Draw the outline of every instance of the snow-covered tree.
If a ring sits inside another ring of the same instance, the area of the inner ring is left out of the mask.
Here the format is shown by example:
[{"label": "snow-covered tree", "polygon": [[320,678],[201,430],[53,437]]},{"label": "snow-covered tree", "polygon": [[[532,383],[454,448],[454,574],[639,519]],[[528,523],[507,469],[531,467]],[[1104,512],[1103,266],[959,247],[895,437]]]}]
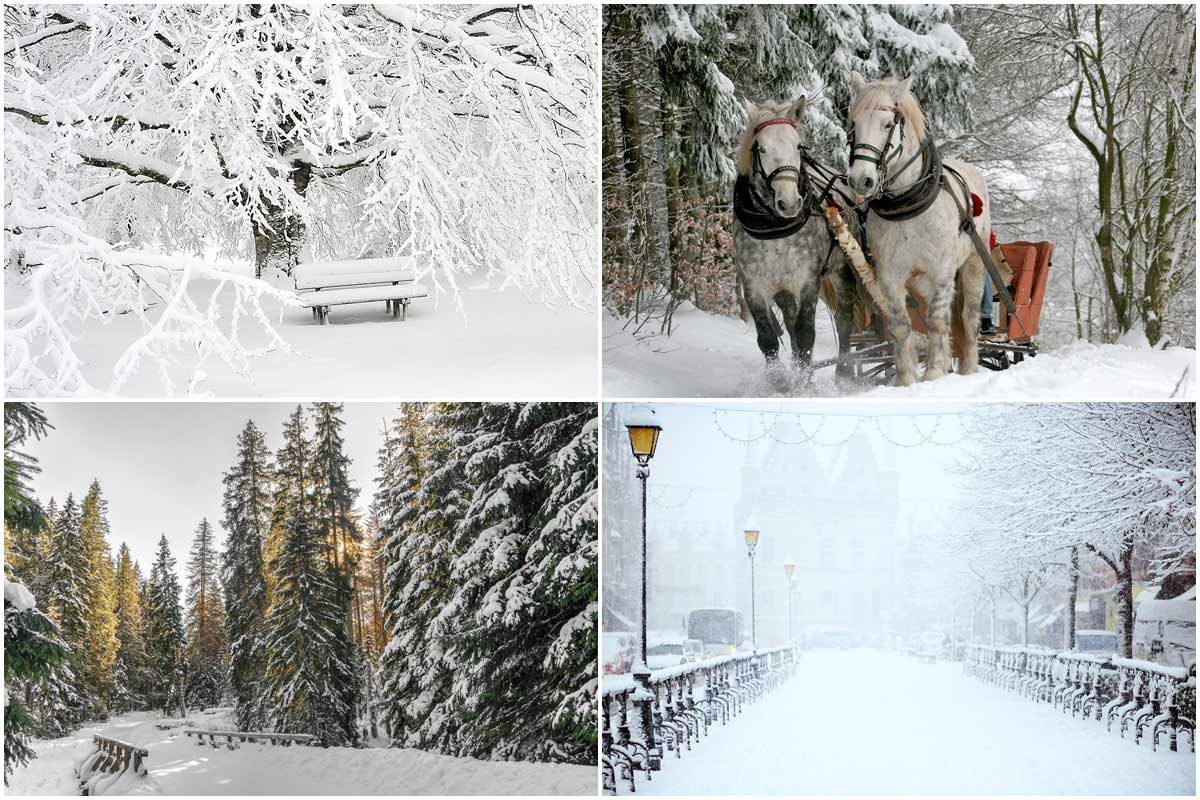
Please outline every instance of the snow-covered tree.
[{"label": "snow-covered tree", "polygon": [[263,706],[266,622],[268,598],[264,559],[264,548],[271,521],[272,468],[264,434],[249,420],[237,438],[237,462],[224,476],[224,514],[222,522],[227,534],[225,551],[222,556],[222,583],[224,591],[227,635],[229,646],[229,681],[235,696],[237,725],[240,730],[261,730],[266,725],[267,711]]},{"label": "snow-covered tree", "polygon": [[438,404],[425,410],[405,405],[381,453],[381,477],[376,499],[386,543],[385,609],[392,636],[383,657],[385,711],[394,746],[414,746],[474,757],[592,762],[595,738],[594,700],[596,592],[596,422],[594,405],[561,403]]},{"label": "snow-covered tree", "polygon": [[76,670],[93,705],[92,713],[103,714],[112,706],[114,669],[118,650],[115,576],[108,537],[110,533],[106,503],[98,480],[93,480],[80,506],[78,535],[84,570],[81,583],[83,612],[81,639],[68,641],[79,655]]},{"label": "snow-covered tree", "polygon": [[4,612],[5,624],[4,647],[4,781],[6,786],[10,772],[37,756],[28,743],[40,726],[33,712],[31,698],[34,692],[42,691],[56,679],[56,668],[65,661],[69,651],[53,621],[37,608],[35,597],[24,585],[11,579],[6,568],[5,573]]},{"label": "snow-covered tree", "polygon": [[[548,301],[587,305],[592,289],[588,270],[595,239],[594,96],[598,88],[596,8],[588,6],[444,6],[28,5],[7,9],[5,52],[5,263],[13,278],[6,305],[5,383],[14,390],[45,395],[87,391],[78,341],[83,325],[129,312],[140,321],[141,333],[117,359],[108,388],[116,391],[144,364],[159,370],[169,391],[166,366],[192,352],[197,370],[211,356],[244,373],[258,347],[248,344],[246,327],[269,348],[285,346],[262,308],[265,295],[289,300],[255,275],[274,279],[308,258],[356,258],[367,254],[412,256],[439,288],[453,291],[464,273],[494,275]],[[194,279],[209,279],[224,291],[188,291]]]},{"label": "snow-covered tree", "polygon": [[[1110,570],[1115,584],[1118,622],[1122,653],[1131,656],[1133,625],[1133,583],[1138,562],[1144,561],[1151,575],[1161,578],[1180,570],[1194,570],[1196,484],[1194,407],[1189,404],[1138,404],[1019,405],[980,413],[976,435],[984,447],[968,470],[970,495],[994,499],[988,515],[975,518],[963,533],[966,551],[987,556],[994,569],[980,571],[1003,580],[1005,563],[1013,576],[1030,573],[1036,564],[1070,566],[1073,552],[1093,555]],[[1022,492],[997,491],[996,475],[1020,475]],[[1032,585],[1022,584],[1025,596],[1034,590]],[[1018,444],[997,448],[998,440]]]},{"label": "snow-covered tree", "polygon": [[225,626],[225,612],[219,580],[220,566],[212,527],[207,519],[202,519],[196,530],[188,564],[188,586],[185,604],[187,679],[187,701],[189,706],[210,707],[220,703],[227,685],[228,649]]},{"label": "snow-covered tree", "polygon": [[184,659],[185,633],[181,601],[182,591],[176,571],[176,563],[170,551],[166,536],[161,535],[157,552],[146,587],[146,601],[143,608],[145,619],[144,626],[148,660],[149,706],[161,709],[165,715],[182,713],[184,707]]},{"label": "snow-covered tree", "polygon": [[[380,519],[379,527],[384,569],[384,617],[389,639],[381,655],[384,721],[394,746],[438,747],[443,732],[431,723],[431,712],[449,693],[449,675],[439,659],[444,645],[432,635],[431,625],[448,593],[449,537],[445,520],[461,506],[461,462],[450,459],[448,416],[456,412],[448,406],[423,407],[419,404],[406,403],[381,448],[376,505]],[[433,718],[444,725],[452,720]]]},{"label": "snow-covered tree", "polygon": [[146,654],[140,586],[141,581],[140,570],[130,553],[128,546],[123,541],[118,551],[115,575],[115,614],[117,621],[117,650],[114,668],[114,689],[111,708],[119,713],[143,708],[146,701]]},{"label": "snow-covered tree", "polygon": [[313,445],[306,437],[304,408],[298,406],[284,425],[283,443],[276,455],[276,479],[272,522],[280,541],[270,566],[275,578],[268,619],[267,664],[272,722],[276,730],[316,735],[325,745],[339,745],[356,741],[357,731],[352,708],[345,703],[345,684],[355,682],[354,665],[339,659],[345,649],[338,645],[345,632],[322,529],[317,524],[314,506],[314,466]]}]

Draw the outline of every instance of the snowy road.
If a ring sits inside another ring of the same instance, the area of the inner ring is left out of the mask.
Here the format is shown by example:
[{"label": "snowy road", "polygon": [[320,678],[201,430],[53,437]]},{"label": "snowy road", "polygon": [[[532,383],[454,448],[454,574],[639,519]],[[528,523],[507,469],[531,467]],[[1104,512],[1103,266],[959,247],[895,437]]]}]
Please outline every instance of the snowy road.
[{"label": "snowy road", "polygon": [[[783,393],[766,381],[753,327],[736,318],[705,314],[685,304],[676,314],[674,335],[637,335],[606,311],[603,323],[603,382],[605,395],[610,398],[675,397],[778,397],[799,395],[800,389]],[[970,376],[954,375],[908,387],[880,386],[857,394],[864,397],[906,398],[1055,399],[1189,399],[1195,396],[1195,350],[1176,346],[1162,350],[1118,344],[1073,343],[1061,348],[1044,350],[1041,354],[1001,373],[983,369]],[[815,360],[836,356],[836,341],[828,313],[821,307],[816,317]],[[811,392],[819,397],[836,397],[846,393],[834,383],[832,369],[823,369],[814,376]]]},{"label": "snowy road", "polygon": [[[79,795],[73,772],[75,763],[91,750],[91,736],[98,733],[148,748],[148,778],[136,781],[126,779],[106,789],[105,794],[231,795],[593,795],[596,788],[596,768],[588,766],[484,761],[446,756],[411,749],[276,747],[268,745],[242,745],[237,751],[200,745],[177,729],[166,731],[156,728],[157,716],[139,712],[87,727],[63,739],[33,742],[39,757],[12,774],[6,795]],[[194,716],[197,728],[229,729],[219,719]]]},{"label": "snowy road", "polygon": [[638,782],[638,793],[669,794],[954,794],[1106,794],[1195,795],[1195,756],[1190,752],[1156,752],[1105,732],[1102,724],[1078,719],[963,675],[960,664],[927,664],[893,653],[859,650],[804,653],[796,677],[749,708],[725,728],[715,728],[679,760],[669,753],[651,783]]}]

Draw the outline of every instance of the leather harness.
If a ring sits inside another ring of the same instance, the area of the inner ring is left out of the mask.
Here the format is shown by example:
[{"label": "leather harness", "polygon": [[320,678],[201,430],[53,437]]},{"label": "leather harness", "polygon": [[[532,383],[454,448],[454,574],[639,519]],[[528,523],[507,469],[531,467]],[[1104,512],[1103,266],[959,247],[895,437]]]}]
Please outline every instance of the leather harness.
[{"label": "leather harness", "polygon": [[[903,116],[898,108],[878,108],[893,113],[882,150],[869,144],[852,142],[850,161],[861,160],[875,164],[880,174],[880,192],[866,203],[866,208],[884,220],[899,221],[916,218],[929,209],[943,190],[952,198],[960,214],[960,232],[968,234],[990,277],[994,288],[1010,315],[1024,331],[1012,297],[973,222],[971,194],[965,178],[954,168],[944,164],[932,137],[927,137],[917,151],[898,169],[893,172],[889,169],[893,161],[902,157],[905,126]],[[921,174],[913,184],[898,195],[887,195],[887,187],[919,156],[922,162]],[[900,130],[900,143],[893,151],[892,135],[898,125]],[[874,155],[862,155],[859,150],[865,150]],[[951,186],[951,178],[957,186]]]}]

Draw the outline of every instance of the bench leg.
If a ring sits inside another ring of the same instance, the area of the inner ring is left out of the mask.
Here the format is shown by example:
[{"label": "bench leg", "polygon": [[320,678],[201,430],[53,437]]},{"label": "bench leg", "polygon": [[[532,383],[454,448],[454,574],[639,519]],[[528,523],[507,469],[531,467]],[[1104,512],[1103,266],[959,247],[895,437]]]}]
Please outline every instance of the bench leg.
[{"label": "bench leg", "polygon": [[330,310],[328,306],[324,306],[322,310],[322,325],[329,325],[329,312]]},{"label": "bench leg", "polygon": [[407,299],[401,301],[402,307],[402,320],[406,322],[407,316],[407,311],[410,301]]}]

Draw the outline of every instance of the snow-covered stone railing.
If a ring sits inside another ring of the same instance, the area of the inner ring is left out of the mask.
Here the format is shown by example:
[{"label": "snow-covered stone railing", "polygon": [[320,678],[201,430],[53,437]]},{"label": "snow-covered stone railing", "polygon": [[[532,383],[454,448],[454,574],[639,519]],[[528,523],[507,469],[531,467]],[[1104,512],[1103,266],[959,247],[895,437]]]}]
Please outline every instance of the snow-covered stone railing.
[{"label": "snow-covered stone railing", "polygon": [[1167,734],[1170,751],[1176,751],[1179,734],[1186,734],[1193,753],[1196,704],[1194,669],[1168,666],[1140,660],[1071,652],[1060,652],[1036,647],[969,645],[964,670],[975,677],[1024,695],[1036,701],[1048,702],[1073,716],[1104,722],[1107,731],[1115,728],[1121,737],[1130,732],[1136,745],[1148,738],[1155,751],[1161,734]]},{"label": "snow-covered stone railing", "polygon": [[143,761],[148,757],[148,750],[126,742],[94,734],[93,741],[96,748],[77,764],[76,771],[82,795],[96,795],[101,794],[126,775],[135,779],[143,777],[148,773]]},{"label": "snow-covered stone railing", "polygon": [[[623,781],[631,792],[635,791],[635,770],[642,770],[649,782],[653,771],[661,768],[664,748],[679,758],[715,724],[726,724],[749,703],[780,684],[794,673],[798,650],[786,646],[755,652],[718,657],[653,671],[645,683],[640,683],[633,674],[605,677],[602,701],[602,768],[605,793],[616,794],[618,781]],[[649,731],[643,723],[643,708],[649,708]]]},{"label": "snow-covered stone railing", "polygon": [[237,749],[238,743],[253,742],[268,742],[273,745],[280,745],[287,747],[294,743],[306,745],[315,745],[319,743],[318,737],[308,734],[295,734],[271,732],[257,732],[189,729],[184,732],[187,737],[196,737],[202,746],[206,737],[215,749],[218,745],[218,738],[224,739],[226,746],[230,749]]}]

